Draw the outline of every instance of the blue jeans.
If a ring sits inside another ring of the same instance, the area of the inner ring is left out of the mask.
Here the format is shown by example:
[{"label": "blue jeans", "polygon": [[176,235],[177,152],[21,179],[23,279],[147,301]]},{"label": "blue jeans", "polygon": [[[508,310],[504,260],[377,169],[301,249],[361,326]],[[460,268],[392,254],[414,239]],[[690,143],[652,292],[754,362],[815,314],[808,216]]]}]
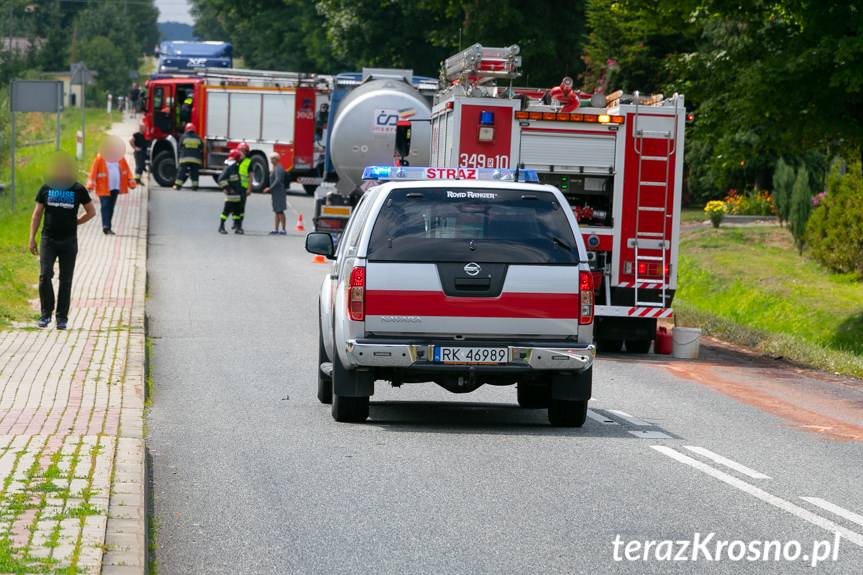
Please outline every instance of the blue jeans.
[{"label": "blue jeans", "polygon": [[102,223],[103,229],[111,229],[112,225],[111,225],[114,209],[118,195],[118,190],[111,190],[109,196],[100,196],[101,212]]}]

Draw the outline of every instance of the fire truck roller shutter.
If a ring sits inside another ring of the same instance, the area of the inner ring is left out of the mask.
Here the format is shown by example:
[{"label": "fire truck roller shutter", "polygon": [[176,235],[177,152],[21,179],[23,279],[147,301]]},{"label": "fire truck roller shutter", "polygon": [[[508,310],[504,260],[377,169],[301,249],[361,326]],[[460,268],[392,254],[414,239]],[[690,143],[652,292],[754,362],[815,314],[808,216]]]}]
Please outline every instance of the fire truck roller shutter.
[{"label": "fire truck roller shutter", "polygon": [[570,170],[578,171],[582,167],[589,173],[608,173],[615,168],[615,134],[582,134],[574,138],[572,133],[541,130],[534,131],[526,129],[522,132],[521,160],[525,168],[543,171],[554,165],[555,171]]}]

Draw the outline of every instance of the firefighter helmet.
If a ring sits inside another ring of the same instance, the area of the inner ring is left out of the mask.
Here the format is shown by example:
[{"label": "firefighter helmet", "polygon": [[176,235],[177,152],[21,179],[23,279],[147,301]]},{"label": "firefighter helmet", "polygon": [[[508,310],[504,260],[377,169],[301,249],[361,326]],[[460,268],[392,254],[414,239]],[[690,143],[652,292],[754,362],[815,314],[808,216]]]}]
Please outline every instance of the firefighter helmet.
[{"label": "firefighter helmet", "polygon": [[228,157],[229,160],[239,161],[242,159],[242,155],[240,151],[238,149],[234,149],[229,152]]},{"label": "firefighter helmet", "polygon": [[251,150],[247,142],[241,142],[237,145],[236,149],[244,152],[247,153]]},{"label": "firefighter helmet", "polygon": [[196,130],[196,126],[192,123],[190,122],[185,125],[185,132],[193,132]]}]

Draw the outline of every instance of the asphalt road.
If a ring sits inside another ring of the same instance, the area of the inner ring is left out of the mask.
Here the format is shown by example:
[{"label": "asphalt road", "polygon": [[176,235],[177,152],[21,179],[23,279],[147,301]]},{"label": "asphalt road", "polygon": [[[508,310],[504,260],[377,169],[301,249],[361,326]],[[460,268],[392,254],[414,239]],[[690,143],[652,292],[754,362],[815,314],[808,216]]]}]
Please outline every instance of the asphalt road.
[{"label": "asphalt road", "polygon": [[[159,574],[414,573],[457,574],[490,573],[862,573],[863,560],[863,386],[720,346],[703,347],[698,362],[621,354],[597,361],[590,420],[579,430],[549,428],[544,411],[519,409],[513,388],[487,388],[457,397],[429,383],[394,389],[378,384],[366,425],[336,424],[316,398],[317,290],[327,266],[311,263],[299,232],[281,238],[265,235],[273,223],[267,196],[250,198],[245,236],[216,234],[222,194],[154,189],[151,193],[148,309],[153,387],[148,440],[152,464]],[[760,541],[778,541],[788,560],[766,560],[730,560]],[[677,543],[658,542],[703,540],[711,534],[709,557]],[[312,199],[299,193],[288,200],[310,222]],[[830,556],[812,570],[812,556],[824,552],[828,540]],[[716,540],[736,542],[716,560]],[[844,534],[833,562],[834,530]],[[643,560],[645,540],[654,542]]]}]

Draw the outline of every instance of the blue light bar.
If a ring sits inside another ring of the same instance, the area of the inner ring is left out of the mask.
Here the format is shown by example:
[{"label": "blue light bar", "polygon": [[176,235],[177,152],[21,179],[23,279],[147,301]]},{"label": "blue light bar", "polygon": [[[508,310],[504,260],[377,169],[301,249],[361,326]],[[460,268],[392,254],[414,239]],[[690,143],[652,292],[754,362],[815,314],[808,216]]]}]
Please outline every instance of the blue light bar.
[{"label": "blue light bar", "polygon": [[489,168],[456,168],[422,167],[376,166],[367,166],[363,174],[363,181],[409,181],[432,180],[470,180],[489,181],[538,183],[539,179],[536,170],[493,169]]}]

